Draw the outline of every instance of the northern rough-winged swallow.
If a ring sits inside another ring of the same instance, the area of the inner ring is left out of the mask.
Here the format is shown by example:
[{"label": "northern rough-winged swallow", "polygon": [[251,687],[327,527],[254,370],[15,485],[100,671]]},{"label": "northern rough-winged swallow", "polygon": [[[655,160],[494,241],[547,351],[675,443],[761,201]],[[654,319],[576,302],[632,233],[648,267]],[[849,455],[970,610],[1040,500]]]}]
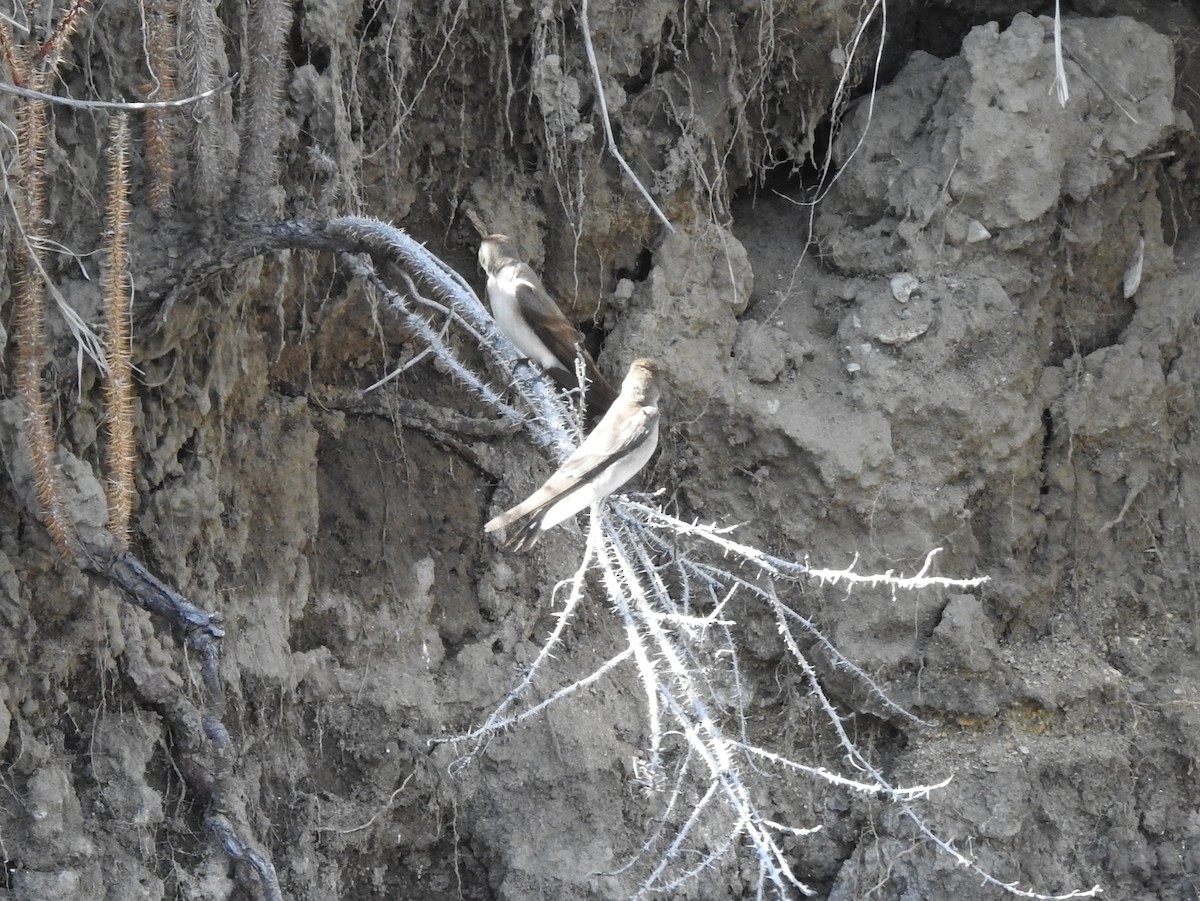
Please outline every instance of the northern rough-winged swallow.
[{"label": "northern rough-winged swallow", "polygon": [[505,235],[494,234],[483,237],[479,252],[480,265],[488,275],[487,292],[493,315],[499,328],[520,351],[543,368],[562,387],[569,390],[578,387],[575,364],[577,356],[582,356],[589,383],[585,398],[585,409],[590,420],[598,419],[607,411],[617,397],[617,392],[598,370],[595,362],[582,346],[583,336],[550,296],[532,268],[518,257],[514,243]]},{"label": "northern rough-winged swallow", "polygon": [[598,425],[550,478],[526,500],[492,519],[484,527],[490,533],[515,523],[516,529],[503,544],[515,550],[526,551],[533,547],[544,532],[612,493],[639,472],[651,457],[657,447],[659,424],[657,366],[653,360],[637,359],[632,364],[623,382],[620,394]]}]

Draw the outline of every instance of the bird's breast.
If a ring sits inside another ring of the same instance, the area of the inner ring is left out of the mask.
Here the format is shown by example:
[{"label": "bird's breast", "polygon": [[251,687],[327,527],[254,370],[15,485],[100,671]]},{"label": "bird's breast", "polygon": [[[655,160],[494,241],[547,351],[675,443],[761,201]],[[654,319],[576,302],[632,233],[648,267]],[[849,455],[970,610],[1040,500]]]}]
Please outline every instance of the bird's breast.
[{"label": "bird's breast", "polygon": [[516,299],[515,283],[510,280],[491,278],[488,284],[488,294],[496,324],[509,340],[526,356],[547,370],[560,364],[522,314]]}]

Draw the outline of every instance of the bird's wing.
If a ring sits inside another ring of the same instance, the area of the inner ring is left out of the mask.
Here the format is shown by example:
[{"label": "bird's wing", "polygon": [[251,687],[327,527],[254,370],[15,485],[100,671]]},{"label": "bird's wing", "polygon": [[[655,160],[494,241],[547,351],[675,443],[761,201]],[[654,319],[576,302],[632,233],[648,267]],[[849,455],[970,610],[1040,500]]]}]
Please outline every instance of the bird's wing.
[{"label": "bird's wing", "polygon": [[646,439],[658,417],[658,408],[654,406],[640,406],[631,414],[623,418],[614,430],[605,429],[603,421],[565,462],[546,484],[547,489],[553,487],[556,497],[631,453]]},{"label": "bird's wing", "polygon": [[532,547],[541,533],[541,520],[546,511],[576,489],[585,490],[586,482],[641,448],[652,437],[659,415],[657,406],[641,406],[606,429],[601,424],[546,482],[526,500],[489,521],[484,530],[491,532],[514,523],[519,524],[517,533],[507,542],[518,550]]},{"label": "bird's wing", "polygon": [[573,377],[576,348],[583,340],[581,332],[566,316],[545,290],[537,276],[530,270],[519,275],[514,284],[515,300],[519,315],[526,322],[537,337]]},{"label": "bird's wing", "polygon": [[[523,351],[537,361],[565,391],[579,387],[575,362],[578,355],[583,357],[589,383],[585,402],[590,422],[594,423],[607,412],[618,396],[618,392],[600,371],[594,360],[582,346],[583,335],[549,295],[539,277],[527,264],[514,260],[504,267],[506,285],[511,286],[512,321],[509,328],[528,330],[526,338],[508,335]],[[546,360],[535,350],[539,344],[552,358]],[[493,312],[497,313],[497,301],[492,298]],[[489,294],[494,289],[489,278]]]}]

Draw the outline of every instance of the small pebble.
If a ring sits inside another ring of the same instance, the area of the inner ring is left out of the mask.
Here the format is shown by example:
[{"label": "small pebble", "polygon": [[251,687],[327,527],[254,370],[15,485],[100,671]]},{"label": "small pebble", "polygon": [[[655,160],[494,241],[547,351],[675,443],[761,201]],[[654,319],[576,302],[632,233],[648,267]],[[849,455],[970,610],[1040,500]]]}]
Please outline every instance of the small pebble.
[{"label": "small pebble", "polygon": [[892,295],[898,302],[907,303],[910,298],[919,288],[919,282],[914,276],[908,273],[899,273],[892,276],[890,280],[890,286]]},{"label": "small pebble", "polygon": [[973,218],[968,225],[966,237],[967,243],[977,243],[988,239],[992,236],[989,230],[981,223]]}]

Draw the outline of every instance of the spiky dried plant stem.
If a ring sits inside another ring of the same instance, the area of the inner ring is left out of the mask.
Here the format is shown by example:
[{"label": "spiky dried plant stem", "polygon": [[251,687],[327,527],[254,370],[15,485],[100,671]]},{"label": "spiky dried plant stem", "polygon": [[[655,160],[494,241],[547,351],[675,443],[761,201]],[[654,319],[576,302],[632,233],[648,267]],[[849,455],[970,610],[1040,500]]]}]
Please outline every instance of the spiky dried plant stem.
[{"label": "spiky dried plant stem", "polygon": [[[32,61],[34,66],[45,79],[42,84],[32,86],[39,90],[43,89],[48,82],[51,74],[56,71],[85,11],[91,4],[91,0],[73,0],[62,15],[56,28],[33,56]],[[35,5],[30,4],[31,13]],[[30,19],[34,19],[32,13]]]},{"label": "spiky dried plant stem", "polygon": [[[145,115],[145,139],[149,180],[147,199],[152,210],[160,217],[172,211],[176,169],[174,156],[175,128],[174,111],[166,109],[147,109]],[[176,0],[162,0],[147,11],[146,22],[148,61],[152,80],[143,88],[149,101],[170,101],[176,99]]]},{"label": "spiky dried plant stem", "polygon": [[267,215],[278,180],[278,152],[284,84],[286,40],[292,21],[291,0],[252,0],[247,34],[249,77],[245,88],[246,105],[241,138],[241,153],[238,165],[238,214],[245,219],[261,219]]},{"label": "spiky dried plant stem", "polygon": [[104,280],[107,339],[105,350],[107,377],[105,385],[105,406],[107,437],[106,468],[108,479],[106,486],[109,516],[107,526],[118,546],[125,549],[129,543],[129,524],[134,495],[135,446],[133,428],[133,379],[132,375],[128,275],[129,179],[128,174],[129,126],[126,114],[113,114],[110,123],[109,179],[106,209],[106,247],[107,257]]},{"label": "spiky dried plant stem", "polygon": [[[48,125],[46,103],[37,99],[19,104],[17,111],[20,171],[17,180],[21,188],[22,199],[16,206],[23,239],[17,242],[15,251],[17,274],[14,322],[17,342],[16,363],[16,386],[23,405],[26,434],[39,500],[41,517],[56,545],[70,559],[77,560],[80,544],[68,510],[60,474],[56,465],[53,417],[42,386],[42,369],[46,362],[45,315],[46,295],[43,254],[46,204],[45,161]],[[13,54],[14,76],[37,91],[45,85],[62,52],[54,43],[65,27],[74,22],[74,18],[62,24],[30,61]]]},{"label": "spiky dried plant stem", "polygon": [[7,20],[0,18],[0,58],[4,61],[13,83],[23,87],[23,69],[18,63],[15,49],[18,45],[13,37],[12,30]]}]

